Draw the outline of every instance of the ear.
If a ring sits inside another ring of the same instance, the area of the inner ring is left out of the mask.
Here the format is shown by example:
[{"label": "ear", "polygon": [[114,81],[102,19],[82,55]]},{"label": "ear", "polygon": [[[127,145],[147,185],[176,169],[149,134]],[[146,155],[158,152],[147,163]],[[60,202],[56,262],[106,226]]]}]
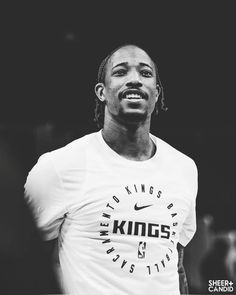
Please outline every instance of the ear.
[{"label": "ear", "polygon": [[97,96],[100,101],[104,102],[105,100],[104,92],[105,88],[104,84],[102,83],[98,83],[96,84],[94,89]]},{"label": "ear", "polygon": [[159,84],[157,84],[156,87],[156,103],[158,100],[159,96],[161,92],[161,88]]}]

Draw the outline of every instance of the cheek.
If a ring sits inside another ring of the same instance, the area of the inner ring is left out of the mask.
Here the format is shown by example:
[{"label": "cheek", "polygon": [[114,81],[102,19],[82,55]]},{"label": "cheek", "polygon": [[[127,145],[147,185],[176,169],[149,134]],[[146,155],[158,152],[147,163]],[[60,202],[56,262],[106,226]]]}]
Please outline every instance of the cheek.
[{"label": "cheek", "polygon": [[117,100],[119,91],[120,89],[119,85],[117,85],[113,83],[114,84],[110,84],[106,89],[106,100],[111,100],[113,101]]},{"label": "cheek", "polygon": [[105,100],[107,105],[108,105],[108,107],[112,109],[115,108],[116,110],[117,106],[118,108],[119,102],[118,94],[119,88],[117,87],[110,86],[106,88]]},{"label": "cheek", "polygon": [[107,88],[109,89],[107,89],[109,93],[113,93],[117,92],[118,88],[118,86],[113,84],[112,84]]},{"label": "cheek", "polygon": [[151,95],[156,95],[156,93],[158,93],[157,89],[157,85],[155,80],[153,78],[152,81],[146,81],[146,84],[144,84],[148,90]]},{"label": "cheek", "polygon": [[154,103],[156,103],[158,98],[158,91],[157,90],[152,88],[150,91],[150,96],[152,99],[150,100]]}]

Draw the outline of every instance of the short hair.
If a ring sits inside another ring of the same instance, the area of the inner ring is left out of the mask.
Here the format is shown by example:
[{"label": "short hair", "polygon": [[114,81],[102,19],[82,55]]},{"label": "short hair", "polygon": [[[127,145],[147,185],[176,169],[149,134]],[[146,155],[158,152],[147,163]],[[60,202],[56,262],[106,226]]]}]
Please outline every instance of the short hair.
[{"label": "short hair", "polygon": [[[97,83],[101,83],[105,84],[106,68],[109,61],[113,54],[121,48],[128,46],[134,46],[143,50],[141,47],[134,44],[124,44],[116,48],[105,57],[101,63],[98,70],[97,81]],[[167,111],[166,101],[165,100],[163,87],[160,79],[159,74],[158,68],[156,64],[147,52],[147,51],[144,50],[148,55],[151,59],[155,67],[156,81],[160,88],[159,98],[155,106],[154,112],[157,114],[159,110]],[[104,123],[104,118],[105,102],[100,100],[99,100],[96,96],[95,101],[94,120],[99,129],[103,127]]]}]

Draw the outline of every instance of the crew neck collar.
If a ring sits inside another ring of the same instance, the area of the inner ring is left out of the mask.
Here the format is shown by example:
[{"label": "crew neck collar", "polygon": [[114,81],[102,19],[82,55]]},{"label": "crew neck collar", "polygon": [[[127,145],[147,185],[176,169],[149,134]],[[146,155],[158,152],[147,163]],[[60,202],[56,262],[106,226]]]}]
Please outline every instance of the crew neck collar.
[{"label": "crew neck collar", "polygon": [[157,158],[158,150],[156,139],[151,133],[149,133],[150,137],[154,144],[155,144],[156,148],[154,155],[150,158],[146,160],[134,160],[128,159],[122,156],[115,151],[108,145],[104,139],[102,134],[102,130],[100,130],[97,134],[98,139],[101,144],[106,151],[107,155],[111,156],[114,159],[124,163],[128,165],[138,166],[142,165],[146,165],[152,163],[155,158]]}]

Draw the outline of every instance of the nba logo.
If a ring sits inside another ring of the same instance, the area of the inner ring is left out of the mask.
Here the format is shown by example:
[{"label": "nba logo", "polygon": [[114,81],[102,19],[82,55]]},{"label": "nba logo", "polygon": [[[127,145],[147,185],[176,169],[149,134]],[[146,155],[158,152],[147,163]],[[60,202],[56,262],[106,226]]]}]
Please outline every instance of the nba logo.
[{"label": "nba logo", "polygon": [[139,242],[138,251],[138,258],[141,259],[145,258],[146,243],[147,242]]}]

